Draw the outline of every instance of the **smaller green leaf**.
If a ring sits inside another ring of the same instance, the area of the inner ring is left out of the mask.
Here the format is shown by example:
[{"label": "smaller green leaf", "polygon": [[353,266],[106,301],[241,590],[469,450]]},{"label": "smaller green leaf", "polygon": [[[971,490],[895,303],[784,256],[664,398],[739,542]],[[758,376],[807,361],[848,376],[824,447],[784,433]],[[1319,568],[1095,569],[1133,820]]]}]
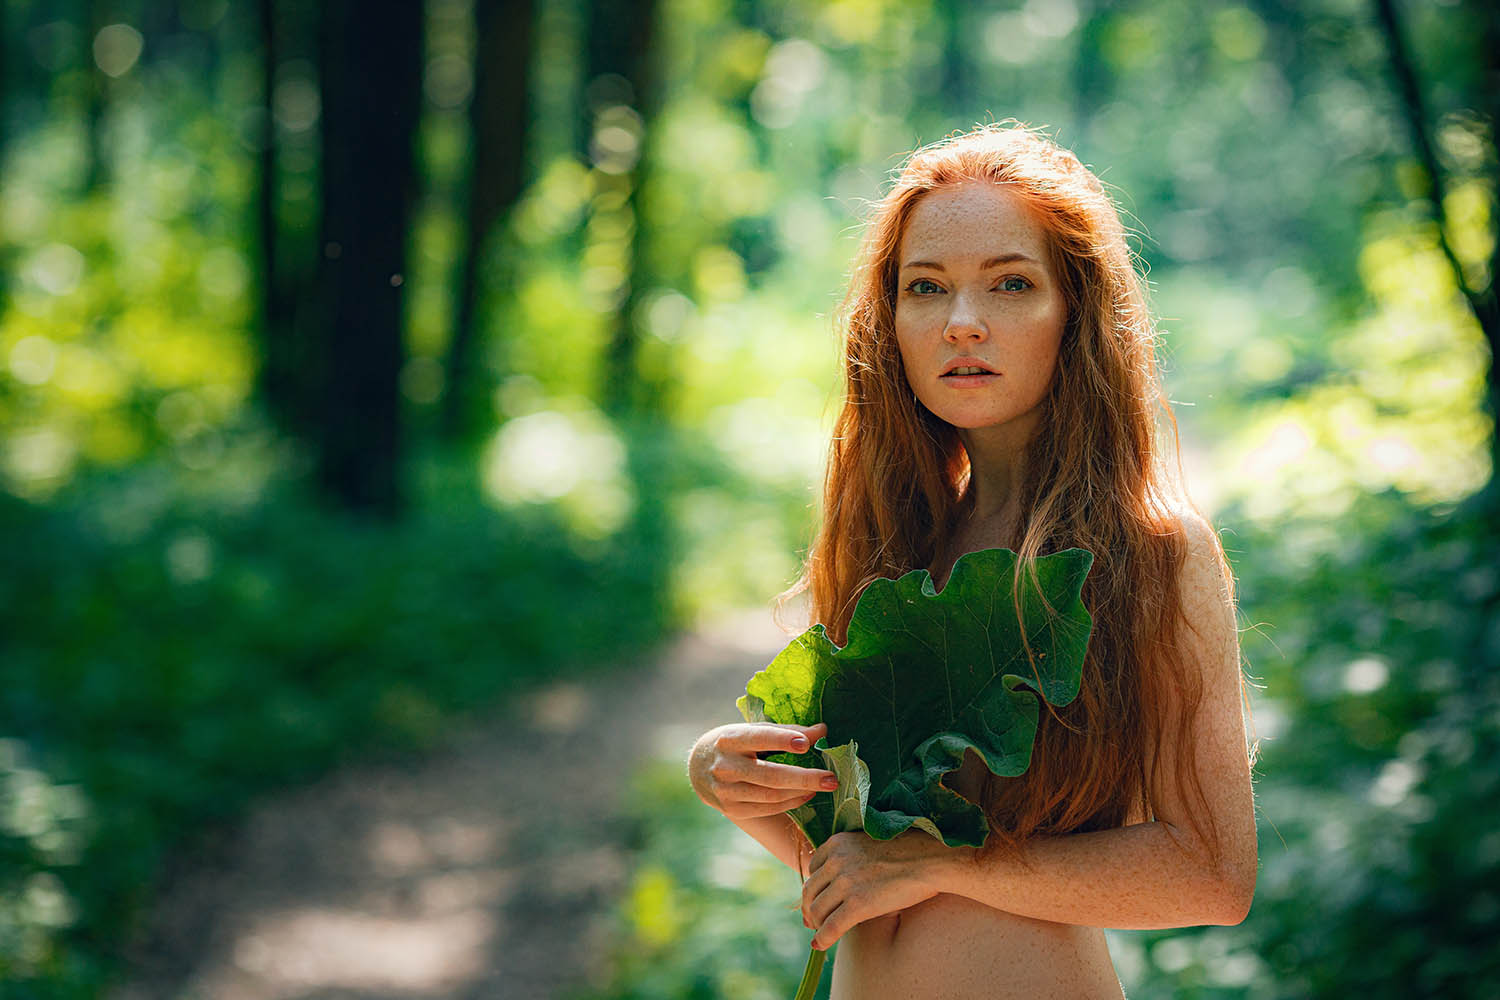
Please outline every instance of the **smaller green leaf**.
[{"label": "smaller green leaf", "polygon": [[838,788],[831,792],[820,792],[809,802],[787,812],[813,845],[820,845],[835,833],[863,830],[870,789],[869,767],[857,756],[857,744],[852,742],[833,748],[826,747],[826,740],[820,740],[812,749],[822,757],[823,766],[836,774],[839,782]]},{"label": "smaller green leaf", "polygon": [[833,833],[864,830],[864,815],[870,792],[870,773],[868,767],[857,755],[857,742],[852,742],[828,750],[822,746],[824,741],[819,741],[819,747],[827,768],[834,771],[840,785],[833,793]]},{"label": "smaller green leaf", "polygon": [[740,698],[737,704],[743,716],[747,722],[756,723],[768,721],[766,716],[764,699],[752,694],[746,694]]}]

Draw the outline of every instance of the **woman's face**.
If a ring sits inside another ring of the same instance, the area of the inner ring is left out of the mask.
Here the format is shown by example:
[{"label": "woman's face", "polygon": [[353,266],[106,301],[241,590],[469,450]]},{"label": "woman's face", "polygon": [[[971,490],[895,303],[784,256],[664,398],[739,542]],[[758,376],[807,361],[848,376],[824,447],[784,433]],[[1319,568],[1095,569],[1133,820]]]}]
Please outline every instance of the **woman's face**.
[{"label": "woman's face", "polygon": [[1004,186],[983,182],[970,182],[931,191],[918,202],[899,246],[895,330],[907,378],[918,400],[937,416],[964,432],[981,432],[1019,447],[1029,440],[1054,376],[1066,317],[1064,293],[1050,256],[1046,235],[1024,202]]}]

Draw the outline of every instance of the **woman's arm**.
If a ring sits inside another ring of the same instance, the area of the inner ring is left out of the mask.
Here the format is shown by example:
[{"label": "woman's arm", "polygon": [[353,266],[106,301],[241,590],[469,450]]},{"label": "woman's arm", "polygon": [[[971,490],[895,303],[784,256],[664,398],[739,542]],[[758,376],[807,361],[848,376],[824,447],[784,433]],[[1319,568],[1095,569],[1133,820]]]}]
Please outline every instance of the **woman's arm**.
[{"label": "woman's arm", "polygon": [[688,761],[688,777],[695,791],[708,806],[715,808],[770,851],[773,855],[805,876],[813,848],[785,811],[807,802],[816,792],[837,784],[833,771],[774,763],[758,758],[764,752],[804,752],[827,732],[822,722],[810,727],[756,723],[723,725],[702,735],[693,748]]},{"label": "woman's arm", "polygon": [[772,855],[798,872],[799,876],[806,877],[813,852],[811,844],[798,826],[785,812],[779,815],[744,819],[730,819],[741,829],[767,849]]},{"label": "woman's arm", "polygon": [[[1123,928],[1146,928],[1240,922],[1248,910],[1253,892],[1257,862],[1250,770],[1243,719],[1237,634],[1228,582],[1221,570],[1211,528],[1198,517],[1184,518],[1189,548],[1180,583],[1186,624],[1181,640],[1186,663],[1200,665],[1203,681],[1192,761],[1206,801],[1209,823],[1189,823],[1190,807],[1172,781],[1161,782],[1151,802],[1156,821],[1111,830],[1032,839],[1014,859],[990,849],[950,848],[915,830],[886,843],[862,835],[837,834],[815,852],[803,895],[805,920],[820,929],[813,946],[825,949],[858,922],[913,905],[939,893],[954,893],[1015,914],[1062,923]],[[1160,741],[1162,774],[1176,773],[1175,732],[1167,732]],[[1198,831],[1199,826],[1217,831],[1219,851],[1215,854]]]}]

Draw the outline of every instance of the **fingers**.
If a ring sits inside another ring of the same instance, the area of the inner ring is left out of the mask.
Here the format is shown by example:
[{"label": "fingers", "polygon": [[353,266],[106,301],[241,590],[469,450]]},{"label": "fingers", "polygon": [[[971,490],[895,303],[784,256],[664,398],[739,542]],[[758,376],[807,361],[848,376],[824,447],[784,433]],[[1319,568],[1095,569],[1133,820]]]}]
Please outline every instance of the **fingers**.
[{"label": "fingers", "polygon": [[809,882],[804,884],[802,913],[805,926],[817,931],[812,944],[815,949],[823,950],[829,947],[842,936],[844,929],[842,925],[853,914],[855,909],[853,900],[846,898],[832,886],[821,883],[813,886],[810,875]]},{"label": "fingers", "polygon": [[803,753],[810,749],[812,743],[826,734],[826,725],[820,724],[809,727],[760,723],[749,723],[726,727],[717,738],[716,745],[722,751],[749,754],[765,752],[780,752]]},{"label": "fingers", "polygon": [[784,801],[793,801],[800,802],[811,798],[814,793],[800,790],[778,788],[740,782],[734,782],[721,787],[720,794],[723,798],[734,801],[753,803],[776,803]]},{"label": "fingers", "polygon": [[837,786],[837,777],[832,771],[774,763],[751,758],[729,756],[721,759],[712,769],[713,776],[729,791],[738,785],[778,791],[784,796],[793,793],[809,793],[834,790]]},{"label": "fingers", "polygon": [[802,767],[763,760],[755,755],[761,752],[803,752],[826,734],[826,725],[800,726],[757,723],[722,727],[710,744],[703,744],[713,762],[706,767],[704,798],[731,818],[748,818],[781,813],[806,803],[818,792],[831,791],[837,787],[837,776],[830,770]]},{"label": "fingers", "polygon": [[810,944],[814,950],[826,950],[838,941],[853,922],[847,915],[853,909],[847,904],[842,904],[829,914],[821,923]]},{"label": "fingers", "polygon": [[769,802],[762,802],[745,800],[726,803],[722,810],[725,815],[733,819],[744,819],[781,814],[805,804],[813,797],[810,793]]},{"label": "fingers", "polygon": [[837,787],[837,777],[833,771],[782,764],[753,759],[750,763],[750,773],[744,776],[743,780],[767,787],[803,791],[831,791]]}]

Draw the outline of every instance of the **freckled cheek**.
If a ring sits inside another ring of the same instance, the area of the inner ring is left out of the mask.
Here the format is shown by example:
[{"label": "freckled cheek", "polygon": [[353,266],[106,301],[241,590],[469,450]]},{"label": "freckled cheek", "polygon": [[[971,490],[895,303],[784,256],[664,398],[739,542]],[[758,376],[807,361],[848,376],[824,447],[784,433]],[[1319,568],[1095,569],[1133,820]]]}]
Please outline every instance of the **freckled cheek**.
[{"label": "freckled cheek", "polygon": [[898,351],[905,371],[909,374],[914,366],[918,368],[923,367],[924,360],[929,362],[935,345],[941,342],[941,337],[929,337],[924,340],[919,333],[909,330],[898,330],[897,341]]},{"label": "freckled cheek", "polygon": [[1033,297],[1006,301],[1000,304],[995,313],[995,321],[1012,326],[1031,328],[1049,328],[1058,323],[1056,305],[1052,301]]}]

